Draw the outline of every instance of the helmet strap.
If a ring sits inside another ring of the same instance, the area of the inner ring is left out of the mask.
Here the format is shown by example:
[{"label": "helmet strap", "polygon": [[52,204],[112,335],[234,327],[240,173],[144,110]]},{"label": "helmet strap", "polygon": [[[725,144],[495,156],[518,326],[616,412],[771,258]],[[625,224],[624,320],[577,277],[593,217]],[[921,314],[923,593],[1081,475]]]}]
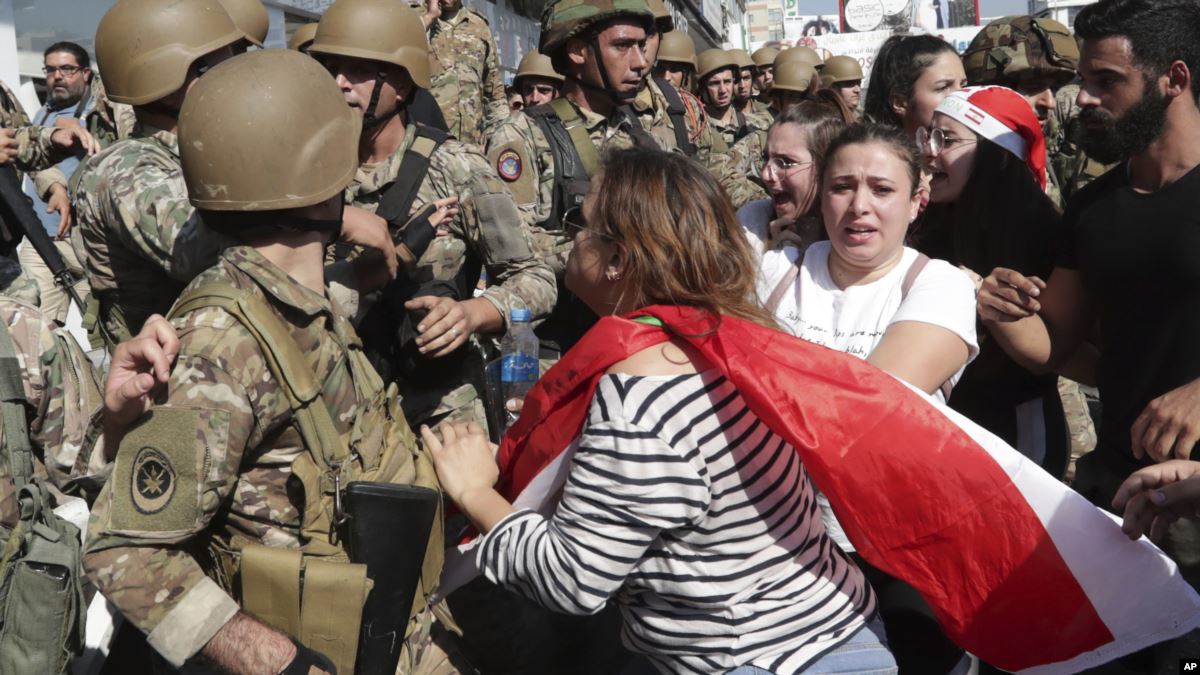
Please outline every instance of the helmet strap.
[{"label": "helmet strap", "polygon": [[586,88],[606,93],[616,102],[626,101],[636,97],[638,90],[628,93],[619,91],[613,86],[601,55],[599,40],[599,33],[595,32],[592,36],[589,42],[590,47],[597,64],[597,69],[600,75],[603,87],[596,87],[587,84],[579,80],[580,84]]},{"label": "helmet strap", "polygon": [[376,115],[376,110],[381,94],[383,85],[387,75],[386,71],[380,70],[377,74],[371,97],[367,108],[364,115],[363,122],[363,127],[376,127],[381,125],[392,117],[398,114],[407,104],[407,98],[403,104],[397,106],[393,111],[383,116]]}]

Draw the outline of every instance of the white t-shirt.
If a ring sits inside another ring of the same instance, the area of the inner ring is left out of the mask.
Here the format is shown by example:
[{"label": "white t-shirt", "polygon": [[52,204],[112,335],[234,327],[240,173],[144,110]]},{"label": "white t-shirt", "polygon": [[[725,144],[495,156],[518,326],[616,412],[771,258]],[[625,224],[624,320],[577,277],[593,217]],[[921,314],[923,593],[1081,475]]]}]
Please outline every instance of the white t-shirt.
[{"label": "white t-shirt", "polygon": [[[871,283],[842,289],[833,282],[828,266],[831,244],[821,240],[808,247],[792,290],[783,296],[775,312],[778,321],[797,336],[818,344],[866,359],[879,342],[890,325],[903,321],[917,321],[943,327],[962,338],[969,348],[968,364],[978,353],[976,330],[974,284],[964,272],[941,260],[930,260],[915,279],[907,295],[902,298],[902,287],[905,276],[918,257],[918,251],[905,247],[900,263],[882,278]],[[762,258],[758,284],[758,297],[765,304],[780,281],[799,256],[799,251],[792,246],[766,252]],[[844,551],[855,550],[835,518],[824,494],[817,494],[822,518],[830,535]],[[944,403],[945,395],[939,390],[933,396]],[[963,373],[961,368],[950,380],[956,383]]]},{"label": "white t-shirt", "polygon": [[[969,347],[969,362],[978,353],[974,285],[965,273],[944,261],[932,260],[922,269],[902,302],[902,285],[907,272],[919,256],[918,251],[905,247],[900,263],[882,278],[871,283],[841,289],[833,281],[827,265],[832,247],[828,241],[819,241],[808,247],[792,291],[784,295],[775,312],[776,318],[797,337],[866,359],[878,344],[889,326],[902,321],[915,321],[940,326],[959,336]],[[760,269],[758,291],[760,300],[765,303],[800,253],[793,246],[764,253]],[[956,383],[962,373],[961,368],[950,380]]]}]

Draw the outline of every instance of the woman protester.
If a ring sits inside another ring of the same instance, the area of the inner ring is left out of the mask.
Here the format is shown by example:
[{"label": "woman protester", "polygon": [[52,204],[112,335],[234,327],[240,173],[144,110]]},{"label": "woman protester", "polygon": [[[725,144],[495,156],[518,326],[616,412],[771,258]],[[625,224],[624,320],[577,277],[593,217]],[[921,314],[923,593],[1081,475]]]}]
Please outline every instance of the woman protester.
[{"label": "woman protester", "polygon": [[737,215],[756,251],[761,254],[788,241],[802,249],[821,237],[819,221],[819,178],[817,169],[828,145],[846,125],[833,107],[814,101],[806,101],[790,107],[779,115],[768,131],[759,176],[769,195],[769,199],[755,200],[740,208]]},{"label": "woman protester", "polygon": [[[814,504],[814,488],[791,446],[759,420],[727,377],[679,335],[631,354],[600,375],[557,508],[550,516],[515,508],[493,489],[498,468],[480,431],[443,425],[441,438],[426,428],[421,432],[435,454],[441,485],[484,534],[479,561],[484,574],[559,612],[593,614],[613,598],[623,612],[625,645],[645,655],[663,672],[765,673],[842,672],[896,672],[875,613],[875,599],[857,567],[829,540]],[[608,155],[580,211],[572,211],[566,224],[577,233],[567,268],[567,285],[601,317],[659,304],[680,305],[717,320],[725,316],[774,328],[774,321],[754,299],[755,257],[727,198],[709,173],[682,156],[633,148]],[[736,419],[738,433],[721,433],[730,419]]]},{"label": "woman protester", "polygon": [[[766,253],[762,261],[758,296],[783,326],[801,338],[862,358],[943,402],[977,351],[974,285],[965,273],[942,260],[932,260],[904,244],[920,206],[918,161],[915,148],[899,129],[882,125],[862,124],[847,128],[831,142],[817,175],[820,183],[819,207],[827,239],[802,248],[789,244]],[[858,560],[880,597],[880,610],[902,672],[942,675],[969,664],[962,651],[946,639],[930,609],[914,588]],[[855,551],[823,495],[818,497],[829,534],[848,552]]]},{"label": "woman protester", "polygon": [[[932,177],[929,206],[913,237],[914,245],[925,254],[962,266],[978,278],[999,267],[1016,270],[1027,276],[1047,277],[1053,267],[1055,238],[1061,216],[1046,194],[1045,140],[1036,114],[1018,93],[1003,87],[970,87],[951,94],[938,105],[929,128],[918,131],[925,167]],[[1054,374],[1033,375],[1007,356],[995,341],[981,340],[981,352],[955,389],[950,406],[998,436],[1059,478],[1065,473],[1069,454],[1069,436]]]}]

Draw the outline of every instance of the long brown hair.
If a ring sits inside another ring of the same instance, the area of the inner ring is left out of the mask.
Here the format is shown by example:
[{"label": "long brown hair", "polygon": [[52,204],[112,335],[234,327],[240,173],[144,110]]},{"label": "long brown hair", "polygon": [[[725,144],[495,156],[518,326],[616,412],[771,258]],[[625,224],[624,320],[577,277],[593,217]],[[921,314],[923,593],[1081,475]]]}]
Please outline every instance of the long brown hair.
[{"label": "long brown hair", "polygon": [[620,243],[628,257],[628,290],[636,307],[658,304],[693,306],[716,316],[729,315],[777,329],[774,317],[762,307],[756,296],[757,263],[729,197],[706,169],[682,155],[656,150],[633,148],[606,153],[602,162],[603,186],[597,193],[591,227]]}]

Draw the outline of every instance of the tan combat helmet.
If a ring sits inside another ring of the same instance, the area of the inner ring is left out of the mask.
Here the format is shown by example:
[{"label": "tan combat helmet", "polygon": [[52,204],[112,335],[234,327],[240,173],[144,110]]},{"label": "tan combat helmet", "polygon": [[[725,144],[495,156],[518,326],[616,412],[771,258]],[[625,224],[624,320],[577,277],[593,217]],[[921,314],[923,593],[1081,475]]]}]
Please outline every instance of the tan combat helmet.
[{"label": "tan combat helmet", "polygon": [[786,91],[800,93],[810,93],[813,80],[818,77],[816,71],[810,64],[793,60],[775,64],[774,79],[769,92]]},{"label": "tan combat helmet", "polygon": [[864,75],[858,60],[850,56],[838,55],[828,59],[820,74],[823,86],[828,87],[836,83],[861,81]]},{"label": "tan combat helmet", "polygon": [[810,48],[802,46],[796,46],[779,52],[775,59],[774,64],[777,68],[783,63],[792,61],[796,61],[808,64],[818,71],[823,67],[824,62],[820,55],[814,50]]},{"label": "tan combat helmet", "polygon": [[257,47],[262,48],[269,29],[269,18],[266,9],[259,0],[218,0],[228,13],[238,28],[243,32],[246,39]]},{"label": "tan combat helmet", "polygon": [[694,41],[688,34],[680,31],[674,31],[663,34],[658,55],[658,62],[680,63],[689,65],[694,71],[697,67],[697,61]]},{"label": "tan combat helmet", "polygon": [[773,67],[776,58],[780,50],[774,47],[762,47],[755,51],[751,56],[754,63],[757,68],[768,67]]},{"label": "tan combat helmet", "polygon": [[727,68],[738,72],[738,65],[726,50],[718,49],[709,49],[700,53],[697,59],[697,73],[700,80],[702,82],[711,75],[716,72]]},{"label": "tan combat helmet", "polygon": [[[539,52],[553,58],[555,54],[570,38],[580,35],[593,26],[613,19],[624,18],[638,19],[644,21],[649,32],[655,19],[645,0],[559,0],[548,7],[544,13],[539,44]],[[603,68],[602,73],[607,78]]]},{"label": "tan combat helmet", "polygon": [[191,203],[198,209],[217,211],[264,211],[296,208],[318,204],[340,194],[351,181],[358,166],[357,148],[360,126],[357,116],[346,104],[336,83],[317,61],[291,50],[273,49],[240,54],[216,66],[192,87],[180,113],[178,135],[182,168]]},{"label": "tan combat helmet", "polygon": [[735,48],[726,50],[731,58],[740,70],[749,68],[753,70],[757,67],[751,56],[744,50]]},{"label": "tan combat helmet", "polygon": [[404,68],[417,86],[428,89],[430,85],[430,68],[427,37],[421,17],[404,3],[396,0],[336,0],[321,18],[309,52],[313,55],[324,54],[379,61]]},{"label": "tan combat helmet", "polygon": [[292,50],[306,53],[314,40],[318,24],[319,23],[313,22],[304,25],[298,28],[293,34],[289,43],[288,48]]},{"label": "tan combat helmet", "polygon": [[659,34],[665,34],[674,30],[675,26],[673,17],[668,9],[665,5],[662,0],[646,0],[647,5],[654,17],[655,28]]},{"label": "tan combat helmet", "polygon": [[193,63],[207,54],[235,43],[245,38],[218,0],[120,0],[102,17],[96,33],[95,46],[97,64],[104,77],[108,98],[116,102],[132,105],[144,105],[166,97],[181,88]]},{"label": "tan combat helmet", "polygon": [[994,20],[983,28],[972,41],[963,55],[964,69],[971,85],[1015,84],[1020,77],[1027,74],[1047,75],[1057,79],[1056,86],[1066,85],[1074,78],[1080,54],[1077,42],[1067,27],[1053,20],[1028,16],[1010,16]]},{"label": "tan combat helmet", "polygon": [[529,76],[541,77],[553,80],[561,84],[565,78],[553,68],[550,58],[536,51],[529,51],[520,61],[514,80],[515,85],[521,78]]}]

